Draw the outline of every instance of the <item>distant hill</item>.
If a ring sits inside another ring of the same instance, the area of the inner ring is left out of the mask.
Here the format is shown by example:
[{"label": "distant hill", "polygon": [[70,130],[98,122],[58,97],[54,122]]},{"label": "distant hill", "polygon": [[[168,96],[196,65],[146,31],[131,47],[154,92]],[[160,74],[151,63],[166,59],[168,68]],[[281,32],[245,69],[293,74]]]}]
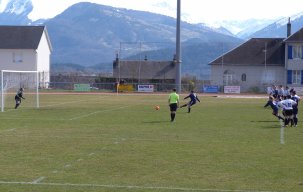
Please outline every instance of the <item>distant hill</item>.
[{"label": "distant hill", "polygon": [[[176,27],[176,20],[170,17],[147,12],[116,8],[92,3],[79,3],[70,7],[61,14],[45,22],[53,45],[52,61],[55,63],[72,63],[87,66],[100,65],[100,69],[111,69],[112,62],[115,58],[116,53],[120,51],[122,44],[127,42],[132,43],[142,42],[145,48],[140,51],[152,50],[155,52],[160,49],[167,50],[165,57],[159,57],[154,59],[160,59],[173,58],[175,41]],[[188,54],[182,54],[184,58],[183,62],[184,66],[193,65],[198,62],[201,63],[206,63],[211,59],[205,60],[205,55],[214,55],[213,59],[220,54],[223,51],[208,53],[208,51],[215,51],[207,48],[212,47],[213,42],[236,45],[243,41],[235,37],[217,32],[213,29],[199,24],[195,25],[184,22],[182,22],[182,49]],[[133,54],[138,54],[139,47],[135,51],[123,51],[123,57],[128,57]],[[194,70],[195,66],[187,68]],[[204,50],[197,54],[197,50]],[[152,42],[158,42],[158,44],[152,44]],[[188,63],[186,61],[198,61]],[[193,48],[196,50],[189,50]]]},{"label": "distant hill", "polygon": [[[122,59],[133,59],[137,60],[146,58],[150,60],[171,60],[175,52],[176,19],[171,17],[161,15],[148,12],[117,8],[93,3],[81,3],[75,4],[67,9],[63,12],[52,19],[32,21],[28,18],[29,13],[33,10],[33,5],[31,0],[8,0],[4,10],[0,14],[0,24],[5,25],[46,25],[49,33],[53,48],[53,52],[51,58],[53,72],[68,71],[68,72],[79,71],[85,73],[112,72],[112,61],[115,59],[117,52]],[[289,18],[283,18],[263,28],[251,35],[251,31],[258,29],[263,26],[267,21],[253,20],[245,21],[244,23],[231,21],[220,28],[214,28],[210,27],[205,24],[190,24],[185,22],[181,22],[182,58],[182,70],[183,74],[195,75],[201,78],[207,78],[210,69],[208,64],[219,56],[240,44],[244,42],[244,40],[237,38],[230,32],[225,29],[232,29],[231,26],[235,26],[237,31],[242,27],[248,29],[236,35],[248,39],[254,37],[286,37],[286,25]],[[292,33],[303,27],[303,12],[291,17]]]}]

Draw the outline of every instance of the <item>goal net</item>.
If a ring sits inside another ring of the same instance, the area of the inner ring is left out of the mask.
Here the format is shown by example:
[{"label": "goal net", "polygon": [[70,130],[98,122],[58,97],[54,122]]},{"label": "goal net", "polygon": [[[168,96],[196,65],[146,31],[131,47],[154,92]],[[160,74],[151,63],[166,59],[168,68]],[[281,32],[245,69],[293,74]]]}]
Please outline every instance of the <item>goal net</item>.
[{"label": "goal net", "polygon": [[17,92],[20,88],[24,88],[23,96],[26,100],[22,100],[20,107],[25,108],[39,108],[39,93],[38,89],[39,85],[38,72],[36,71],[21,71],[5,70],[1,70],[1,111],[4,112],[4,110],[9,109],[14,109],[15,105],[15,96]]}]

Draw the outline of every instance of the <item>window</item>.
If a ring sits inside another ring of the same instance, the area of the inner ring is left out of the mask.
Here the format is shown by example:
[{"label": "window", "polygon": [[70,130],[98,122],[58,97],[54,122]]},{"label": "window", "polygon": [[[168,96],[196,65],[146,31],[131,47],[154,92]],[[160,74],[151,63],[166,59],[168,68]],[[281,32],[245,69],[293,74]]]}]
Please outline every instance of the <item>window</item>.
[{"label": "window", "polygon": [[292,84],[301,84],[301,71],[297,70],[293,70],[292,73]]},{"label": "window", "polygon": [[246,74],[242,74],[241,79],[242,81],[246,81]]},{"label": "window", "polygon": [[292,53],[293,59],[301,59],[302,57],[302,46],[297,45],[293,45],[293,52]]},{"label": "window", "polygon": [[223,77],[223,84],[226,85],[232,85],[232,81],[233,77],[231,74],[225,74]]},{"label": "window", "polygon": [[223,85],[232,85],[233,81],[233,74],[235,74],[231,71],[228,70],[224,72],[223,77]]},{"label": "window", "polygon": [[13,62],[16,63],[22,63],[23,61],[23,54],[20,52],[14,52],[13,55]]}]

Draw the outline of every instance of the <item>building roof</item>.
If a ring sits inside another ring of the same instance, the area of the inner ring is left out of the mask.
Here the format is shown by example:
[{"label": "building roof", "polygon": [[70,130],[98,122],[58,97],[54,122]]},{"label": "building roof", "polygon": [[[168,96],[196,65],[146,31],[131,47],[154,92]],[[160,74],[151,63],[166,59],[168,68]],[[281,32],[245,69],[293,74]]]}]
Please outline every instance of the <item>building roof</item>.
[{"label": "building roof", "polygon": [[246,42],[216,59],[209,64],[212,65],[248,65],[250,66],[265,65],[265,57],[266,59],[266,65],[284,65],[285,59],[285,46],[283,42],[284,38],[252,38]]},{"label": "building roof", "polygon": [[303,28],[300,29],[300,30],[295,33],[291,35],[286,39],[283,41],[288,42],[303,42]]},{"label": "building roof", "polygon": [[175,64],[171,61],[120,61],[118,62],[114,62],[113,69],[114,77],[126,78],[135,79],[135,78],[140,79],[175,79],[176,75],[176,64]]},{"label": "building roof", "polygon": [[43,33],[45,28],[44,26],[0,26],[0,49],[37,49],[41,39]]}]

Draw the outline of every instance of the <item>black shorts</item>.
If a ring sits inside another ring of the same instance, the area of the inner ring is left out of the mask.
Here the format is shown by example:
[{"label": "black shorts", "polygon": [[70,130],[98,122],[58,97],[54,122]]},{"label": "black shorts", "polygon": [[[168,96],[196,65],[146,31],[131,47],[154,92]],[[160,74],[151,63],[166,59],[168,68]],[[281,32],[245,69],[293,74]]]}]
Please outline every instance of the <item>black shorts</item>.
[{"label": "black shorts", "polygon": [[290,110],[284,110],[284,114],[283,112],[284,116],[292,116],[293,114],[293,110],[292,109]]},{"label": "black shorts", "polygon": [[15,97],[16,104],[20,104],[21,102],[21,98],[17,97]]},{"label": "black shorts", "polygon": [[296,115],[298,114],[298,108],[293,108],[293,114]]},{"label": "black shorts", "polygon": [[191,106],[197,103],[195,102],[197,101],[192,100],[189,102],[189,106]]},{"label": "black shorts", "polygon": [[177,103],[172,103],[168,106],[170,106],[170,111],[177,111],[178,106]]}]

